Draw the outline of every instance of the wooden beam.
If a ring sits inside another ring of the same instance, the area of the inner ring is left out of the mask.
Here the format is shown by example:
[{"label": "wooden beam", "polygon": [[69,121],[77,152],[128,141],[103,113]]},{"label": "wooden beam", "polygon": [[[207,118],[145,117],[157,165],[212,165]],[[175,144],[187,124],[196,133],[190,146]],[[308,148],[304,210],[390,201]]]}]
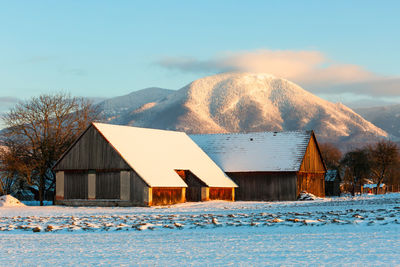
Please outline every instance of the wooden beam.
[{"label": "wooden beam", "polygon": [[130,172],[128,171],[121,171],[120,174],[120,199],[125,201],[129,201],[130,199]]},{"label": "wooden beam", "polygon": [[56,174],[56,200],[63,200],[64,198],[64,171],[57,171]]},{"label": "wooden beam", "polygon": [[201,201],[208,201],[209,199],[209,187],[201,187]]},{"label": "wooden beam", "polygon": [[88,198],[89,200],[93,200],[96,199],[96,175],[95,171],[89,171],[88,176]]},{"label": "wooden beam", "polygon": [[145,185],[144,190],[143,198],[144,196],[143,203],[147,206],[152,206],[152,188],[150,187],[146,187]]}]

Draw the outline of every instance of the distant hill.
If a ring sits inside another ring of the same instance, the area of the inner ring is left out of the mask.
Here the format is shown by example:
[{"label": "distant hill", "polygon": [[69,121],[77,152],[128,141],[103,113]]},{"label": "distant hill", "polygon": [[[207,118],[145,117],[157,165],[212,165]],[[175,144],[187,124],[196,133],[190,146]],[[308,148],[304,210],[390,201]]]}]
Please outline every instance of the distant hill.
[{"label": "distant hill", "polygon": [[400,104],[396,104],[398,105],[393,105],[377,107],[365,108],[359,108],[354,110],[366,119],[370,121],[377,126],[381,128],[391,135],[400,138]]},{"label": "distant hill", "polygon": [[125,124],[128,119],[130,113],[143,105],[147,103],[151,103],[159,101],[163,99],[168,95],[176,91],[173,90],[163,89],[163,88],[152,87],[136,91],[127,95],[125,95],[108,99],[99,103],[98,106],[106,118],[108,122],[116,124]]}]

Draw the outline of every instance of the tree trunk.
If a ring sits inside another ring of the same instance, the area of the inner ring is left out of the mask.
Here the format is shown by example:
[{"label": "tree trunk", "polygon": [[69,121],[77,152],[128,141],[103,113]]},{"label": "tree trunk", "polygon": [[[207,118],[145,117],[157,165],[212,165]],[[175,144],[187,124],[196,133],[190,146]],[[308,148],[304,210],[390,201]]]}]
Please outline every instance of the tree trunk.
[{"label": "tree trunk", "polygon": [[45,179],[44,175],[40,175],[39,188],[39,196],[40,206],[43,206],[44,205],[43,200],[44,202],[45,190]]},{"label": "tree trunk", "polygon": [[382,183],[382,182],[380,179],[377,184],[376,190],[375,191],[377,196],[379,191],[380,186]]}]

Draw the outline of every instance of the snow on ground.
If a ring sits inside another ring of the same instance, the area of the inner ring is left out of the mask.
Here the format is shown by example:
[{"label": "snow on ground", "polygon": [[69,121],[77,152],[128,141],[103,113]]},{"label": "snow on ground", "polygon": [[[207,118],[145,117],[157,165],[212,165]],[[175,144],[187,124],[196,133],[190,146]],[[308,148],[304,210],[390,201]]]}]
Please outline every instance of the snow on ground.
[{"label": "snow on ground", "polygon": [[388,195],[332,198],[303,202],[214,202],[188,203],[165,207],[137,208],[97,208],[44,206],[46,207],[0,207],[0,263],[9,265],[92,264],[102,263],[106,265],[116,264],[127,265],[209,265],[250,264],[254,265],[277,264],[291,265],[295,264],[374,265],[378,264],[393,265],[400,264],[398,253],[400,246],[400,194],[386,194]]}]

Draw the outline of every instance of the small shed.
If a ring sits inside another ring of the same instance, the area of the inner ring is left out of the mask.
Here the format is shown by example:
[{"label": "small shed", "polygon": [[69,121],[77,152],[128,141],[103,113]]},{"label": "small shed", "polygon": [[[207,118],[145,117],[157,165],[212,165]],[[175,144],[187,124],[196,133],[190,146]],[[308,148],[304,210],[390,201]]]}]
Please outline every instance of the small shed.
[{"label": "small shed", "polygon": [[306,191],[320,197],[325,197],[324,180],[326,169],[313,131],[290,131],[286,132],[266,132],[192,135],[190,136],[217,164],[230,177],[239,185],[236,194],[236,200],[260,200],[264,201],[285,200],[296,200],[301,191]]},{"label": "small shed", "polygon": [[[378,185],[376,184],[368,183],[370,184],[364,184],[361,186],[361,190],[360,190],[362,194],[376,194],[377,189]],[[383,183],[380,184],[377,194],[382,194],[386,193],[386,185]]]},{"label": "small shed", "polygon": [[219,199],[234,201],[234,188],[238,186],[183,132],[179,132],[97,123],[92,123],[58,161],[53,169],[56,173],[56,204],[71,205],[118,206],[148,206],[181,203],[187,200],[196,201]]},{"label": "small shed", "polygon": [[340,196],[340,191],[341,193],[340,186],[341,180],[339,171],[335,169],[330,169],[332,170],[327,170],[325,177],[325,195],[328,196]]}]

